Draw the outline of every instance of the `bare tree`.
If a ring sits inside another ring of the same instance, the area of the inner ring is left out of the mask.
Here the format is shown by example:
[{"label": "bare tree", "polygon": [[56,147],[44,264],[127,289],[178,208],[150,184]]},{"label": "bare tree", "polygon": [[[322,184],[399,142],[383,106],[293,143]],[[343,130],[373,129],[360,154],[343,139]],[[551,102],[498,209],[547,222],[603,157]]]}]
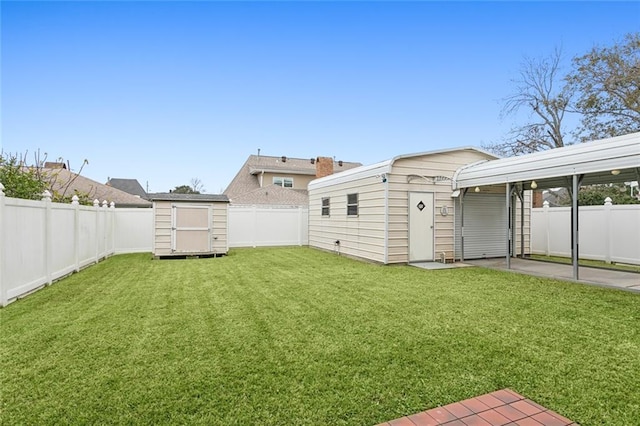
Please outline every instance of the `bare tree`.
[{"label": "bare tree", "polygon": [[595,47],[587,54],[574,58],[574,71],[567,78],[567,82],[578,94],[574,109],[582,115],[581,125],[576,133],[583,140],[592,140],[640,131],[640,33],[626,34],[623,42],[609,47]]},{"label": "bare tree", "polygon": [[507,116],[514,116],[523,111],[528,112],[529,118],[528,122],[513,127],[503,141],[483,146],[489,150],[503,156],[518,155],[565,146],[563,120],[568,110],[571,94],[564,84],[560,74],[561,49],[556,49],[553,54],[548,57],[540,59],[525,58],[521,65],[519,78],[514,80],[515,88],[514,93],[504,99],[504,106],[501,114],[503,118]]},{"label": "bare tree", "polygon": [[205,191],[206,191],[202,182],[199,178],[195,177],[197,178],[192,178],[190,182],[192,190],[196,193],[201,193]]}]

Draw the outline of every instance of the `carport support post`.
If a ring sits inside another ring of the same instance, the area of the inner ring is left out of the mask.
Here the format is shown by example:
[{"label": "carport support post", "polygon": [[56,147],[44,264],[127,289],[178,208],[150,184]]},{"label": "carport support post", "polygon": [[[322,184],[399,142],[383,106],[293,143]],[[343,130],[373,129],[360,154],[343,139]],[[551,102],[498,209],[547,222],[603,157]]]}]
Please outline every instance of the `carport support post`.
[{"label": "carport support post", "polygon": [[572,178],[572,229],[572,254],[573,276],[574,281],[579,279],[579,268],[578,264],[579,252],[579,238],[578,215],[578,203],[579,179],[578,175],[573,175]]},{"label": "carport support post", "polygon": [[461,256],[460,260],[464,263],[464,197],[466,193],[467,189],[468,188],[466,188],[461,191],[460,198],[460,205],[461,227],[460,231],[461,239],[461,245],[460,250]]},{"label": "carport support post", "polygon": [[521,184],[519,195],[521,208],[520,211],[520,256],[523,260],[525,256],[524,226],[525,215],[524,212],[525,207],[524,190],[524,184]]},{"label": "carport support post", "polygon": [[507,235],[506,244],[506,268],[510,270],[511,263],[510,261],[511,233],[511,187],[510,183],[506,183],[506,202],[507,222],[506,231]]}]

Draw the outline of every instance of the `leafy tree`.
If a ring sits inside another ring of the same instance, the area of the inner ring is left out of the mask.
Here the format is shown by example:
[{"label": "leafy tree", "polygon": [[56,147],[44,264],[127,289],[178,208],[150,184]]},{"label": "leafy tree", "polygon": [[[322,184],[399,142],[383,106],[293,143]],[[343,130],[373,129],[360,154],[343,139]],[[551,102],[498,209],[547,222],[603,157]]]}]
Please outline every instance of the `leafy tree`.
[{"label": "leafy tree", "polygon": [[204,191],[203,184],[201,180],[197,178],[192,178],[190,182],[192,185],[184,185],[176,186],[171,192],[175,193],[184,194],[199,194]]},{"label": "leafy tree", "polygon": [[529,121],[524,124],[515,126],[501,142],[485,145],[484,148],[503,156],[517,155],[565,146],[563,122],[570,103],[571,93],[564,87],[560,73],[561,51],[557,49],[553,54],[548,57],[540,59],[525,58],[521,65],[519,78],[514,80],[515,88],[514,93],[504,99],[504,105],[501,116],[512,116],[525,111],[529,116]]},{"label": "leafy tree", "polygon": [[[79,196],[79,204],[92,205],[93,200],[90,194],[72,190],[72,185],[88,161],[84,161],[78,173],[73,173],[67,181],[63,182],[58,169],[49,170],[42,167],[46,160],[47,154],[41,159],[39,150],[34,155],[35,165],[28,165],[26,161],[27,155],[8,154],[0,153],[0,181],[5,187],[5,195],[14,198],[33,199],[38,200],[42,198],[43,191],[47,190],[51,193],[53,202],[70,203],[74,195]],[[58,162],[63,162],[61,157]]]},{"label": "leafy tree", "polygon": [[195,191],[191,186],[187,185],[179,185],[181,186],[176,186],[172,191],[173,193],[184,194],[197,194],[201,193],[199,191]]},{"label": "leafy tree", "polygon": [[23,160],[16,155],[8,154],[0,154],[0,181],[5,187],[4,191],[6,196],[15,198],[32,199],[41,199],[44,191],[47,187],[46,183],[41,177],[35,168],[26,167]]},{"label": "leafy tree", "polygon": [[640,200],[631,196],[630,188],[624,185],[593,185],[584,187],[579,191],[578,200],[579,205],[585,206],[592,205],[603,205],[606,198],[608,197],[612,199],[612,203],[617,205],[624,204],[640,204]]},{"label": "leafy tree", "polygon": [[578,95],[574,109],[582,115],[581,125],[576,132],[582,140],[592,140],[640,131],[640,33],[626,34],[623,42],[609,47],[595,47],[586,54],[573,59],[575,70],[566,78],[569,85]]},{"label": "leafy tree", "polygon": [[[580,188],[578,195],[578,204],[581,206],[600,206],[604,204],[606,198],[609,197],[614,205],[633,204],[640,204],[640,200],[636,191],[630,186],[622,184],[600,184],[598,185],[589,185]],[[566,193],[556,201],[556,205],[561,206],[572,206],[570,194]]]}]

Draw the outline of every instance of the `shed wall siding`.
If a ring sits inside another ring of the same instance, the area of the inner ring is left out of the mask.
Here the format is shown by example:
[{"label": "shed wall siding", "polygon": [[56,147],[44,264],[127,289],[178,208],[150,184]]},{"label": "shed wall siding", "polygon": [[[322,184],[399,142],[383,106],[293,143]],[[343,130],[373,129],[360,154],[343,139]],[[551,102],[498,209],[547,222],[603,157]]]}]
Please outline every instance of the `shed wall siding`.
[{"label": "shed wall siding", "polygon": [[[387,175],[387,182],[383,183],[380,177],[355,175],[354,180],[340,181],[332,185],[325,182],[321,188],[309,190],[309,246],[337,251],[336,240],[340,240],[340,252],[378,262],[385,262],[385,226],[388,230],[387,241],[387,263],[407,263],[409,259],[409,212],[408,208],[409,192],[426,192],[434,194],[434,258],[440,258],[442,252],[449,261],[454,258],[455,225],[454,214],[454,201],[451,197],[451,180],[436,181],[415,177],[408,181],[410,175],[431,177],[442,176],[451,179],[457,169],[463,165],[491,158],[487,155],[474,150],[460,150],[396,159]],[[348,193],[359,193],[359,217],[346,217],[346,197]],[[330,217],[321,217],[321,201],[323,197],[330,197]],[[385,211],[385,185],[387,189],[388,215]],[[444,206],[448,211],[447,215],[440,214]]]},{"label": "shed wall siding", "polygon": [[[348,255],[367,259],[377,262],[384,262],[385,216],[385,187],[379,178],[369,177],[339,184],[330,187],[309,191],[309,245],[321,249],[335,251]],[[347,194],[358,193],[358,216],[347,216]],[[324,197],[330,197],[330,216],[321,216],[321,204]],[[341,241],[339,247],[335,244],[337,240]]]}]

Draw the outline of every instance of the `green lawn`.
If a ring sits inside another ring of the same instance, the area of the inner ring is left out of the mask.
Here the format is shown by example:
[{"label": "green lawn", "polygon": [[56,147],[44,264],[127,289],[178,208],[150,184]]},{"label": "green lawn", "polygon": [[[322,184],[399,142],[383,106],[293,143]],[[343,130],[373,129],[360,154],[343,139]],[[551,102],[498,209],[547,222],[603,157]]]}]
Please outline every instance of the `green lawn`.
[{"label": "green lawn", "polygon": [[640,414],[640,294],[475,268],[429,271],[411,267],[373,265],[306,248],[235,250],[224,258],[154,261],[149,254],[115,256],[0,310],[1,424],[90,424],[369,425],[507,387],[585,425],[637,425]]}]

